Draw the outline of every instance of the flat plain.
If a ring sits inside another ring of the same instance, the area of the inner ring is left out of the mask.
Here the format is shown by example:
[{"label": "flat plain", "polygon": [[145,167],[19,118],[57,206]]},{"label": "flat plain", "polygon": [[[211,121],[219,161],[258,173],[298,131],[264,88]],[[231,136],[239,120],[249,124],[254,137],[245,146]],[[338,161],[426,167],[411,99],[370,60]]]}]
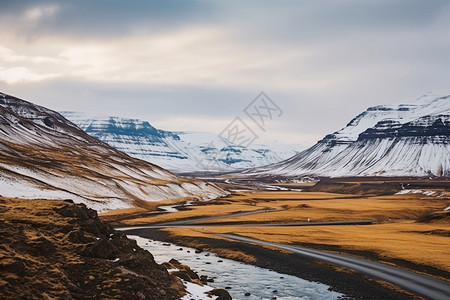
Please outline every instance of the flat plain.
[{"label": "flat plain", "polygon": [[[450,263],[448,259],[448,251],[450,244],[450,213],[445,210],[450,204],[450,194],[445,183],[440,185],[431,184],[429,189],[416,190],[405,190],[399,194],[388,194],[382,188],[379,194],[362,189],[357,192],[343,193],[341,189],[336,191],[296,190],[279,190],[275,191],[259,190],[237,191],[226,197],[207,202],[200,202],[195,205],[182,207],[181,211],[170,213],[149,214],[115,215],[116,225],[127,226],[154,224],[159,225],[175,239],[196,238],[207,238],[221,239],[215,234],[230,233],[272,242],[298,245],[359,256],[400,266],[446,279],[450,273]],[[334,225],[335,221],[370,221],[370,225]],[[178,222],[174,227],[169,222]]]}]

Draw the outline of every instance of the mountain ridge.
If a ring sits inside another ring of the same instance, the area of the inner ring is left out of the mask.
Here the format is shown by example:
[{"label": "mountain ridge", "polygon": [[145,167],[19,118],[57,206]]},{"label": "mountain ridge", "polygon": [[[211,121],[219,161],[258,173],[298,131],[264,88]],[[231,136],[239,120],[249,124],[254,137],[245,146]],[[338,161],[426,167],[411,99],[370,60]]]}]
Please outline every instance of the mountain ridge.
[{"label": "mountain ridge", "polygon": [[243,175],[261,176],[265,175],[293,177],[304,176],[343,177],[364,176],[438,176],[450,177],[450,96],[422,98],[414,104],[382,105],[370,107],[350,121],[347,126],[331,134],[327,135],[315,145],[282,162],[255,169],[244,171]]},{"label": "mountain ridge", "polygon": [[207,200],[227,194],[227,192],[212,184],[199,180],[180,177],[157,166],[129,156],[90,136],[56,112],[15,97],[0,93],[0,160],[0,188],[2,196],[36,199],[71,199],[78,203],[84,203],[89,207],[101,211],[129,208],[140,206],[147,207],[152,201],[192,199]]},{"label": "mountain ridge", "polygon": [[90,116],[83,113],[64,111],[60,113],[76,124],[87,133],[130,155],[153,163],[179,174],[202,172],[228,172],[265,165],[283,160],[297,153],[288,145],[284,146],[279,144],[267,145],[253,144],[248,147],[234,144],[216,134],[208,132],[169,131],[155,128],[147,121],[131,118],[126,118],[111,116]]}]

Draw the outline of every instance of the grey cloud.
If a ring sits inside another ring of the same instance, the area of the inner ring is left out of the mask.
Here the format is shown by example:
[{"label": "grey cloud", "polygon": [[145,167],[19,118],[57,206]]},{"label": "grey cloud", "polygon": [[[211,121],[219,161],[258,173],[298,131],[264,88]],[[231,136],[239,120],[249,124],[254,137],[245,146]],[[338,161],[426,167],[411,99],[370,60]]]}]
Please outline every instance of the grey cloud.
[{"label": "grey cloud", "polygon": [[[249,56],[248,60],[269,59],[286,54],[308,52],[306,57],[298,56],[286,61],[284,65],[266,65],[249,70],[241,70],[238,76],[259,78],[254,86],[196,86],[177,83],[173,85],[147,85],[131,83],[103,83],[83,81],[79,78],[65,78],[9,86],[0,82],[0,90],[8,92],[59,110],[64,109],[81,110],[126,116],[147,117],[150,121],[178,116],[195,119],[214,118],[233,119],[262,89],[278,102],[286,113],[278,120],[277,128],[286,132],[314,134],[319,137],[342,127],[353,117],[369,106],[409,101],[429,91],[449,94],[448,71],[450,67],[450,37],[448,31],[450,16],[450,2],[446,0],[348,0],[344,1],[318,0],[296,1],[292,0],[268,1],[263,0],[243,1],[203,1],[199,0],[189,1],[105,1],[26,1],[1,1],[0,22],[10,22],[12,28],[37,37],[44,34],[62,36],[76,44],[78,37],[94,38],[99,42],[135,33],[136,30],[161,32],[169,37],[174,30],[193,26],[226,28],[232,37],[230,49],[244,49],[259,55]],[[59,4],[61,8],[58,14],[32,27],[27,27],[17,21],[17,17],[29,8],[40,4],[44,5]],[[299,84],[285,89],[274,84],[286,78]],[[309,88],[303,79],[315,81],[328,80],[323,86]]]},{"label": "grey cloud", "polygon": [[381,0],[361,1],[357,0],[341,1],[313,1],[309,0],[299,1],[287,0],[275,1],[257,0],[249,1],[163,0],[138,0],[130,1],[108,0],[82,0],[72,1],[26,0],[24,1],[3,1],[0,16],[13,19],[28,9],[41,5],[57,5],[61,8],[57,15],[41,22],[28,30],[28,34],[50,34],[91,36],[100,38],[129,34],[136,30],[143,30],[167,32],[173,29],[199,25],[220,25],[240,28],[235,33],[249,39],[267,39],[284,40],[288,43],[294,39],[297,42],[337,36],[357,31],[387,31],[417,28],[432,24],[438,14],[450,4],[447,0],[401,0],[393,1]]},{"label": "grey cloud", "polygon": [[[33,36],[45,34],[103,38],[118,37],[132,33],[137,30],[160,31],[164,32],[176,28],[197,23],[201,20],[209,21],[213,18],[214,6],[212,2],[203,0],[184,1],[180,0],[137,0],[131,1],[109,0],[102,0],[92,1],[88,0],[62,1],[36,0],[38,1],[24,0],[26,1],[7,1],[0,12],[0,19],[10,22],[10,26],[22,34],[27,34]],[[31,28],[13,21],[29,9],[40,6],[48,6],[55,5],[59,7],[58,13],[51,17],[40,21]]]},{"label": "grey cloud", "polygon": [[[207,87],[169,86],[154,86],[146,84],[123,84],[117,83],[113,85],[106,83],[94,83],[81,81],[77,79],[69,79],[56,79],[44,82],[22,84],[22,88],[16,93],[11,89],[13,95],[59,110],[80,110],[86,112],[91,111],[111,115],[118,114],[125,117],[131,117],[135,115],[152,115],[156,118],[162,116],[173,117],[177,116],[198,118],[207,117],[221,117],[232,119],[243,110],[245,106],[253,100],[260,91],[246,92],[221,89],[211,89]],[[0,84],[0,91],[8,92],[8,86]]]}]

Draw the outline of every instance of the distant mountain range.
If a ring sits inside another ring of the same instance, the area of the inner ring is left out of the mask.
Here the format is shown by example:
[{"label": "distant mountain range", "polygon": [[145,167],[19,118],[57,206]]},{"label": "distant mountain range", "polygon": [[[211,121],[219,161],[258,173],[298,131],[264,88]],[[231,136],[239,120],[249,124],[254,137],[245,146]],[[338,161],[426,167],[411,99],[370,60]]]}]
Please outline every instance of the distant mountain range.
[{"label": "distant mountain range", "polygon": [[146,207],[148,202],[175,199],[211,199],[228,193],[213,184],[198,180],[183,178],[155,165],[132,157],[87,134],[72,123],[56,112],[20,99],[0,93],[0,195],[6,197],[15,197],[31,199],[70,199],[78,203],[85,203],[88,207],[101,211],[129,208],[137,206]]},{"label": "distant mountain range", "polygon": [[145,160],[176,173],[215,172],[227,172],[257,167],[281,161],[298,153],[302,148],[298,145],[288,145],[274,142],[270,144],[253,144],[248,147],[234,144],[214,133],[206,132],[167,131],[155,128],[149,122],[137,119],[124,118],[111,116],[106,117],[90,116],[84,113],[72,112],[61,112],[61,114],[78,126],[88,134],[133,157]]},{"label": "distant mountain range", "polygon": [[315,145],[284,161],[259,168],[243,171],[244,176],[273,176],[292,177],[313,176],[336,177],[371,176],[438,176],[450,177],[450,96],[438,97],[429,95],[420,98],[413,104],[383,105],[372,107],[357,116],[344,128],[326,136]]}]

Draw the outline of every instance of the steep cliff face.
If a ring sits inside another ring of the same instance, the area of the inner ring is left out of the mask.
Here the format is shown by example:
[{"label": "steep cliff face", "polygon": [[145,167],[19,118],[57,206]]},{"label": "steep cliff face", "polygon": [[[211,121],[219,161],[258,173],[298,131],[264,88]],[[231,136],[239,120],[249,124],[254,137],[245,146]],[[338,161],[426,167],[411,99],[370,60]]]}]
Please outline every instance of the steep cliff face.
[{"label": "steep cliff face", "polygon": [[252,145],[248,147],[237,145],[223,139],[216,134],[207,132],[188,132],[182,131],[174,132],[157,129],[148,122],[137,119],[131,119],[116,117],[107,117],[89,116],[85,114],[73,112],[61,112],[64,116],[73,122],[90,135],[131,156],[148,161],[176,173],[211,171],[220,172],[257,167],[281,161],[298,153],[293,146],[278,144]]},{"label": "steep cliff face", "polygon": [[306,175],[339,177],[350,176],[450,176],[450,96],[443,97],[428,97],[419,99],[415,104],[405,104],[394,106],[378,106],[370,108],[356,117],[344,128],[327,136],[312,147],[283,162],[247,171],[244,173],[259,176],[265,174],[287,176],[302,176]]},{"label": "steep cliff face", "polygon": [[89,207],[101,211],[139,206],[145,206],[147,202],[174,199],[192,198],[199,199],[211,199],[227,193],[214,185],[203,181],[183,178],[157,166],[130,156],[87,134],[72,123],[54,111],[8,95],[0,93],[0,195],[10,197],[57,199],[72,199],[78,203],[84,203]]}]

